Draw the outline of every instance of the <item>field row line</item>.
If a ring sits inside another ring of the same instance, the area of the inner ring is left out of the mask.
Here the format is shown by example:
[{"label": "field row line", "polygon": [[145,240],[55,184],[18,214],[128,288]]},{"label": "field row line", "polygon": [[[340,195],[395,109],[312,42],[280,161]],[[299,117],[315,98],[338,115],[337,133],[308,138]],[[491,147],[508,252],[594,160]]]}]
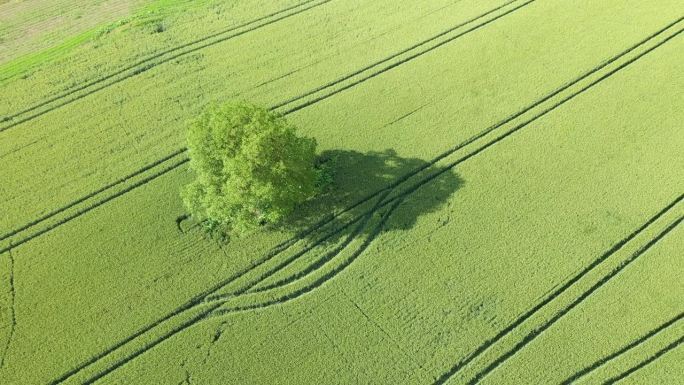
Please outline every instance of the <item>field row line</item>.
[{"label": "field row line", "polygon": [[[118,350],[130,342],[168,321],[173,321],[177,316],[190,313],[194,310],[203,307],[207,309],[201,312],[202,316],[191,318],[189,322],[185,322],[148,344],[151,344],[139,352],[135,351],[133,355],[125,358],[126,362],[182,330],[197,323],[208,316],[210,312],[219,308],[225,303],[225,299],[219,298],[212,301],[206,301],[208,297],[240,279],[247,274],[252,272],[260,266],[297,243],[297,239],[292,238],[271,249],[272,251],[250,266],[222,281],[194,297],[189,301],[166,316],[145,327],[137,332],[97,355],[50,383],[56,385],[65,381],[79,372]],[[301,255],[312,250],[330,238],[358,220],[352,220],[341,228],[333,230],[312,245],[306,247],[295,255]],[[98,371],[91,382],[104,375],[103,371]],[[107,373],[111,371],[106,369]]]},{"label": "field row line", "polygon": [[640,248],[627,259],[623,261],[615,268],[575,299],[569,304],[565,306],[552,317],[542,324],[536,327],[514,346],[492,362],[485,368],[477,373],[468,383],[468,385],[473,385],[477,384],[499,367],[509,359],[517,354],[531,342],[547,330],[585,300],[593,294],[635,261],[654,245],[668,234],[680,224],[684,218],[684,216],[680,216],[677,220],[668,225],[666,229],[661,232],[654,238],[645,245]]},{"label": "field row line", "polygon": [[[185,322],[162,336],[147,343],[103,370],[98,371],[84,383],[89,384],[93,383],[106,375],[128,363],[142,354],[181,331],[197,324],[201,321],[209,318],[223,316],[245,311],[260,309],[288,302],[310,292],[324,284],[351,264],[370,244],[381,231],[383,226],[397,207],[403,202],[402,197],[395,197],[384,204],[392,202],[388,210],[382,215],[378,224],[372,229],[370,234],[359,248],[353,251],[352,255],[324,274],[302,287],[283,294],[276,293],[275,298],[266,298],[260,301],[225,308],[226,304],[230,304],[229,300],[238,298],[246,293],[248,289],[242,289],[233,296],[221,297],[209,303],[210,307],[202,312],[201,316],[192,318],[189,322]],[[624,262],[615,270],[601,279],[599,286],[595,285],[593,289],[603,285],[662,238],[682,221],[682,216],[677,221],[671,224],[662,232],[639,249],[628,261]],[[563,310],[565,314],[589,295],[585,293],[574,301],[572,306]],[[558,319],[556,318],[545,325],[550,325]],[[377,203],[375,209],[380,206],[385,206]],[[262,276],[257,282],[266,278]]]},{"label": "field row line", "polygon": [[[444,384],[450,378],[460,371],[473,360],[487,350],[493,345],[512,331],[561,293],[576,281],[572,280],[555,292],[557,295],[552,295],[519,318],[493,338],[486,341],[475,350],[468,355],[439,377],[434,384]],[[550,112],[553,109],[592,87],[650,52],[680,34],[683,30],[681,29],[666,37],[663,41],[641,53],[614,69],[601,76],[577,92],[565,98],[558,104],[544,111],[543,114]],[[593,70],[581,77],[582,80],[593,74],[600,69],[613,62],[671,28],[680,23],[684,18],[680,18],[638,44],[630,48],[622,54],[613,58],[602,64],[594,72]],[[596,262],[584,270],[587,272],[602,261],[628,241],[644,229],[638,229],[613,250],[599,258]],[[678,197],[668,208],[675,205],[684,198],[684,194]],[[582,276],[585,274],[577,275],[577,280]],[[558,95],[561,91],[554,93]],[[655,216],[652,220],[658,219]]]},{"label": "field row line", "polygon": [[630,368],[616,376],[611,378],[604,382],[604,385],[611,385],[623,380],[634,373],[656,361],[664,355],[680,346],[684,341],[684,335],[683,335],[660,350],[656,352],[656,353],[640,362],[636,365]]},{"label": "field row line", "polygon": [[[281,294],[277,294],[272,298],[267,297],[263,300],[231,307],[225,308],[231,301],[248,295],[246,287],[242,289],[233,296],[217,299],[208,303],[208,308],[202,312],[201,316],[195,317],[160,337],[149,342],[138,348],[130,354],[126,355],[104,369],[96,372],[85,380],[83,384],[92,384],[117,369],[125,365],[149,350],[176,334],[207,319],[247,311],[261,309],[291,301],[318,288],[347,267],[362,254],[382,230],[384,225],[394,211],[402,201],[397,199],[392,206],[381,216],[377,224],[372,228],[370,233],[359,247],[340,263],[324,274],[318,277],[314,281],[292,291]],[[363,228],[367,225],[370,215],[366,215],[358,227]],[[259,279],[265,279],[265,275]],[[257,280],[254,284],[261,281]]]},{"label": "field row line", "polygon": [[[247,286],[240,289],[231,296],[222,297],[209,301],[203,302],[209,306],[199,318],[194,318],[189,322],[185,322],[159,338],[153,340],[136,349],[130,354],[126,355],[105,368],[96,372],[85,380],[83,384],[91,384],[130,362],[142,354],[176,334],[209,318],[246,311],[260,309],[287,302],[312,291],[326,282],[354,261],[372,242],[382,230],[383,226],[393,211],[401,202],[397,201],[393,206],[382,215],[379,221],[373,228],[360,247],[353,251],[351,255],[330,271],[324,274],[305,286],[281,295],[276,295],[272,298],[267,298],[263,300],[236,306],[229,308],[223,308],[233,300],[240,299],[249,295],[247,291],[262,280],[268,277],[268,275],[261,276],[255,281]],[[360,222],[356,229],[363,229],[367,224],[372,214],[366,214]]]},{"label": "field row line", "polygon": [[[231,299],[242,294],[264,291],[255,289],[257,285],[278,272],[281,271],[306,254],[312,251],[343,231],[355,224],[356,226],[340,245],[323,256],[321,260],[330,261],[351,243],[363,230],[372,216],[381,206],[385,197],[390,193],[388,191],[380,195],[375,205],[369,210],[358,215],[343,225],[338,227],[332,226],[333,228],[327,235],[307,246],[300,251],[280,262],[275,266],[269,269],[265,272],[257,275],[256,279],[240,288],[228,294],[214,294],[205,298],[203,302],[211,302]],[[316,270],[315,266],[302,270],[300,277],[303,277]],[[280,285],[274,285],[272,289],[283,286],[288,283],[295,281],[295,278]],[[317,267],[323,267],[321,262]]]},{"label": "field row line", "polygon": [[[10,250],[39,237],[46,233],[59,227],[121,196],[139,187],[144,185],[169,172],[176,169],[182,165],[187,163],[190,159],[181,159],[166,167],[134,183],[123,188],[115,193],[93,203],[88,206],[78,209],[62,218],[61,218],[15,242],[10,241],[7,246],[0,248],[0,253]],[[56,213],[46,218],[51,218],[72,208],[76,208],[77,204],[69,204],[66,208],[62,208],[53,212]],[[78,200],[84,202],[96,196],[98,194],[90,194],[84,198]],[[137,174],[133,177],[137,177],[143,174]],[[118,183],[114,186],[122,185],[122,183]],[[27,226],[27,230],[34,226]],[[131,178],[126,178],[127,183]]]},{"label": "field row line", "polygon": [[[65,380],[132,341],[172,318],[190,310],[195,307],[201,306],[205,304],[205,299],[221,290],[293,246],[302,239],[322,227],[330,224],[335,219],[331,216],[321,221],[315,226],[292,237],[275,246],[267,253],[248,267],[232,275],[193,297],[183,305],[177,308],[162,318],[144,327],[128,337],[95,356],[50,383],[55,384],[64,382]],[[307,247],[299,254],[304,254],[355,222],[355,220],[338,229],[333,229],[332,233],[325,236],[317,242]],[[210,303],[217,308],[221,306],[222,302]]]},{"label": "field row line", "polygon": [[297,4],[247,22],[184,44],[162,51],[117,71],[86,83],[0,119],[0,123],[10,122],[4,126],[0,128],[0,133],[36,118],[107,88],[120,82],[136,76],[157,66],[186,55],[248,33],[328,3],[333,0],[307,0]]},{"label": "field row line", "polygon": [[[304,282],[303,287],[295,287],[292,291],[281,294],[275,293],[275,298],[268,298],[263,301],[248,303],[243,305],[227,306],[231,303],[227,301],[222,301],[222,305],[223,309],[218,309],[212,312],[210,316],[214,317],[226,315],[249,310],[260,309],[275,305],[286,303],[312,291],[321,286],[340,273],[355,261],[371,244],[382,231],[384,226],[398,207],[403,203],[403,199],[395,199],[379,218],[376,224],[371,228],[369,233],[358,248],[354,249],[349,256],[330,268],[330,270],[319,276],[314,278],[313,282],[307,283],[301,279],[308,276],[304,274],[296,279],[290,281],[281,287],[287,288],[291,287],[296,282]],[[328,262],[335,261],[333,258],[341,254],[338,252],[331,257],[327,256],[321,263],[315,263],[316,269],[310,269],[309,274],[321,270]],[[365,217],[359,228],[362,229],[367,225],[371,217],[370,215]],[[261,291],[253,291],[249,294],[265,293],[266,290]],[[335,251],[342,251],[344,248],[339,248]]]},{"label": "field row line", "polygon": [[684,311],[655,328],[614,352],[604,357],[603,357],[578,371],[563,381],[561,385],[569,385],[576,382],[587,375],[633,349],[642,345],[672,327],[684,318]]},{"label": "field row line", "polygon": [[0,242],[30,228],[75,206],[119,185],[123,184],[132,179],[170,160],[175,158],[179,155],[186,152],[186,148],[184,148],[173,152],[173,153],[145,166],[126,176],[104,186],[64,206],[50,212],[20,227],[10,231],[7,233],[0,235]]},{"label": "field row line", "polygon": [[[282,113],[286,115],[292,113],[335,95],[343,91],[353,87],[405,63],[424,55],[467,34],[477,30],[537,0],[528,0],[509,9],[504,9],[512,4],[520,2],[517,0],[511,0],[481,14],[456,25],[431,37],[369,65],[333,81],[280,103],[271,108],[276,109],[283,109]],[[485,20],[463,31],[459,29],[480,20]],[[342,87],[326,92],[322,92],[341,84]],[[292,106],[301,100],[305,102]],[[303,100],[311,96],[314,98],[307,100]],[[495,16],[486,20],[489,15]],[[505,12],[495,14],[501,10]],[[352,80],[360,75],[359,79]],[[363,75],[368,72],[372,73]]]},{"label": "field row line", "polygon": [[[534,117],[514,127],[510,130],[488,142],[466,155],[456,160],[447,163],[446,167],[431,174],[427,177],[395,196],[384,201],[380,206],[400,202],[402,198],[412,193],[430,181],[459,164],[469,159],[514,133],[544,115],[595,85],[653,50],[654,46],[605,74],[578,91],[572,92],[570,96],[564,98],[550,107],[544,109]],[[298,241],[295,237],[279,245],[271,252],[251,266],[208,290],[196,297],[187,304],[177,309],[165,317],[140,331],[71,371],[52,383],[61,383],[69,377],[89,366],[110,353],[167,320],[189,309],[200,305],[203,298],[207,298],[241,277],[249,273],[259,266],[269,261]],[[677,200],[666,208],[653,219],[629,236],[612,248],[610,254],[620,248],[649,224],[684,198],[682,194]],[[211,309],[205,315],[190,323],[184,323],[182,330],[207,317],[221,307],[223,302],[211,303]],[[143,349],[145,351],[180,331],[180,329],[169,335],[164,335],[161,340]],[[455,148],[460,149],[478,139],[474,139],[470,141],[466,141]],[[546,101],[570,87],[568,86],[550,96],[544,98]],[[432,164],[436,163],[450,154],[446,154],[437,158]],[[310,233],[319,229],[319,226],[306,230]],[[619,56],[624,56],[635,48],[634,46]],[[516,119],[512,118],[502,123],[499,127]],[[596,72],[607,65],[606,63],[590,73]],[[533,107],[538,106],[544,102],[534,102]],[[391,186],[379,192],[396,187],[396,183]],[[665,43],[672,37],[659,43],[656,47]],[[136,357],[143,352],[137,351],[133,354]],[[122,359],[128,363],[133,357]],[[578,81],[585,79],[588,75],[580,77]],[[616,57],[607,61],[612,62],[620,57]],[[448,374],[444,380],[445,381],[453,374]],[[323,225],[333,220],[329,219]],[[410,176],[403,179],[408,180]],[[517,117],[522,116],[521,112]]]},{"label": "field row line", "polygon": [[[270,107],[271,111],[303,99],[354,78],[356,75],[367,72],[371,68],[378,68],[376,72],[368,75],[360,81],[356,80],[340,89],[336,89],[326,94],[324,98],[318,96],[316,101],[305,102],[307,107],[319,101],[357,85],[370,78],[376,76],[438,47],[435,46],[415,53],[408,59],[404,58],[398,62],[391,64],[390,68],[382,67],[383,64],[405,53],[420,47],[433,40],[438,39],[466,25],[487,17],[492,13],[518,0],[514,0],[486,12],[475,18],[471,19],[437,35],[432,38],[415,45],[394,55],[390,56],[351,74],[346,75],[313,90],[302,94],[285,102]],[[173,160],[180,155],[187,153],[187,148],[183,147],[164,157],[151,163],[135,172],[117,180],[93,192],[20,227],[0,236],[0,241],[6,239],[41,223],[97,195],[123,184],[129,183],[142,174],[165,162]],[[505,15],[503,14],[488,20],[444,41],[440,42],[438,46],[442,45],[477,29]],[[38,232],[38,235],[30,235],[14,243],[14,247],[18,246],[58,226],[48,226],[48,230]],[[123,194],[116,193],[103,201],[109,201]],[[154,175],[149,181],[166,173],[162,172]],[[125,190],[129,191],[136,187],[143,185],[145,183],[135,183],[135,187]],[[376,195],[371,195],[359,203],[362,203]],[[287,115],[295,111],[285,111],[282,115]],[[0,250],[1,252],[9,248],[8,246]],[[303,108],[300,104],[295,110]],[[183,161],[187,161],[188,157],[183,157]],[[174,168],[167,168],[166,172],[170,171]],[[83,209],[82,214],[90,210]],[[100,205],[96,203],[91,209]],[[77,216],[69,216],[70,220]],[[60,225],[67,221],[59,221]],[[513,11],[509,10],[505,14]]]},{"label": "field row line", "polygon": [[15,279],[14,275],[15,269],[15,260],[10,249],[8,252],[9,266],[9,279],[8,279],[10,299],[9,310],[11,314],[10,319],[10,330],[9,332],[0,356],[0,369],[2,369],[6,363],[8,351],[13,340],[17,324],[16,317],[16,302]]}]

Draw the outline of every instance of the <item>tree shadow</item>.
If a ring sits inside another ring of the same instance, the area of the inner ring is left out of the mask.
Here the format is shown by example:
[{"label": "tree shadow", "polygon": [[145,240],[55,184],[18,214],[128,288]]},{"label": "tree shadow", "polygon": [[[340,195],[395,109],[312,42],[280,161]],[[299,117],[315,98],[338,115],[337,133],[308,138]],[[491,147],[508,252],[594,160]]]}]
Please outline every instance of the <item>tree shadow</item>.
[{"label": "tree shadow", "polygon": [[[326,192],[300,206],[288,220],[278,226],[281,230],[296,231],[313,240],[319,238],[317,229],[340,227],[369,213],[385,210],[394,202],[401,200],[401,204],[393,214],[393,219],[383,224],[383,231],[407,230],[413,227],[421,216],[439,210],[448,200],[450,196],[465,183],[450,169],[440,167],[421,159],[401,157],[392,149],[379,152],[369,152],[365,153],[349,150],[333,150],[322,152],[320,159],[331,163],[333,172],[333,182]],[[344,213],[344,215],[332,218],[333,214]],[[336,241],[337,237],[332,236],[329,241]]]},{"label": "tree shadow", "polygon": [[[266,229],[295,234],[290,240],[305,239],[309,244],[320,245],[337,242],[356,228],[356,236],[372,230],[361,225],[368,216],[379,215],[388,210],[395,203],[400,203],[399,207],[391,210],[392,219],[382,223],[380,231],[405,230],[412,229],[421,216],[440,210],[452,194],[464,184],[463,180],[449,168],[437,166],[433,163],[421,159],[400,157],[394,150],[389,149],[381,152],[370,151],[366,153],[350,150],[331,150],[323,152],[319,157],[319,161],[326,164],[332,173],[332,182],[323,193],[299,206],[289,218],[279,224],[266,226]],[[180,233],[185,233],[199,227],[200,223],[194,222],[189,215],[181,215],[175,220]],[[217,238],[221,243],[230,242],[230,235]],[[444,224],[450,219],[446,217],[438,219]]]}]

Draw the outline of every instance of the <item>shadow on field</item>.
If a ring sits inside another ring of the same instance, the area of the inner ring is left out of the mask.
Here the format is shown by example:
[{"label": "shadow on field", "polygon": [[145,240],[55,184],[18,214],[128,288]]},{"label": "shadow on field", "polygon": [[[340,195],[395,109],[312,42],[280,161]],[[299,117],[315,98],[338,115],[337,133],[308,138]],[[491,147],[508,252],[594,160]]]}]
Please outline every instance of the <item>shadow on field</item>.
[{"label": "shadow on field", "polygon": [[[420,216],[439,210],[453,193],[463,185],[463,181],[453,171],[437,167],[421,159],[400,157],[394,150],[364,153],[348,150],[331,150],[321,154],[320,158],[324,160],[332,160],[334,181],[327,192],[301,206],[294,215],[280,227],[284,230],[306,232],[317,226],[328,215],[342,211],[370,196],[372,198],[347,212],[344,217],[335,220],[325,227],[339,227],[357,218],[361,218],[370,211],[379,216],[392,209],[392,219],[382,222],[382,231],[407,230],[413,227]],[[373,195],[381,189],[395,185],[387,194]],[[399,203],[395,211],[391,207],[394,202]],[[391,203],[376,205],[380,202],[386,202],[395,198]],[[312,233],[309,238],[316,239],[317,235]],[[331,237],[330,241],[336,241],[336,237]],[[367,233],[368,228],[361,231]]]},{"label": "shadow on field", "polygon": [[[463,181],[452,170],[441,168],[421,159],[400,157],[394,150],[389,149],[384,151],[363,153],[350,150],[331,150],[323,152],[319,157],[320,161],[328,163],[332,167],[333,181],[324,193],[298,207],[290,217],[281,224],[267,226],[272,230],[299,234],[298,238],[307,240],[311,245],[323,245],[337,242],[342,238],[354,238],[360,235],[370,235],[372,239],[381,231],[410,230],[422,215],[437,211],[445,204],[450,196],[463,185]],[[196,228],[198,224],[187,215],[182,215],[175,220],[181,234]],[[449,221],[448,217],[439,219],[444,224]],[[222,241],[230,243],[230,235]],[[333,214],[344,213],[332,219]]]}]

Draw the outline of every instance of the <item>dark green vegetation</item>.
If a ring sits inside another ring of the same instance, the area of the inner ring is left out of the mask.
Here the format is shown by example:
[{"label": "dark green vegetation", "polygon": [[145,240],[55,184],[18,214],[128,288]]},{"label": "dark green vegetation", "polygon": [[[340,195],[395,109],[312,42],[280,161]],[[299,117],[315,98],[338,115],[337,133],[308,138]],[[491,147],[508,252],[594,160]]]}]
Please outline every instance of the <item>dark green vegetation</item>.
[{"label": "dark green vegetation", "polygon": [[[572,1],[431,0],[422,2],[323,0],[184,3],[163,11],[164,32],[130,22],[0,84],[0,181],[0,257],[2,362],[0,384],[242,384],[560,384],[564,383],[675,384],[682,382],[684,233],[683,114],[684,5],[680,1],[592,0]],[[185,143],[185,122],[200,114],[206,102],[238,97],[271,107],[316,140],[322,154],[336,158],[334,188],[298,208],[285,226],[258,231],[224,245],[209,241],[189,222],[174,222],[186,211],[177,193],[192,180]]]},{"label": "dark green vegetation", "polygon": [[212,232],[217,231],[227,235],[242,235],[266,224],[276,224],[285,219],[295,208],[314,196],[317,189],[316,150],[316,140],[309,138],[298,137],[294,126],[281,117],[263,108],[243,102],[230,102],[223,104],[212,104],[194,121],[190,124],[187,135],[191,167],[196,175],[194,181],[184,188],[182,196],[194,219],[201,222]]}]

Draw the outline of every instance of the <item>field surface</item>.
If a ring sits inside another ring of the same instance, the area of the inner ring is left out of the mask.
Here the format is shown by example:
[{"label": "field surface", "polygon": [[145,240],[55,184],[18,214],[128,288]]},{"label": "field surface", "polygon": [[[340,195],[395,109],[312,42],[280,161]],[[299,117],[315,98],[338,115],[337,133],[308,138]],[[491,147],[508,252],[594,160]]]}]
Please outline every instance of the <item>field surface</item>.
[{"label": "field surface", "polygon": [[[684,57],[684,3],[678,0],[426,0],[422,1],[362,0],[164,0],[86,1],[0,0],[0,384],[513,384],[684,384]],[[237,98],[252,101],[281,113],[319,143],[319,151],[338,157],[334,190],[303,205],[284,225],[224,243],[209,239],[185,215],[178,191],[192,179],[184,137],[185,125],[211,101]]]}]

